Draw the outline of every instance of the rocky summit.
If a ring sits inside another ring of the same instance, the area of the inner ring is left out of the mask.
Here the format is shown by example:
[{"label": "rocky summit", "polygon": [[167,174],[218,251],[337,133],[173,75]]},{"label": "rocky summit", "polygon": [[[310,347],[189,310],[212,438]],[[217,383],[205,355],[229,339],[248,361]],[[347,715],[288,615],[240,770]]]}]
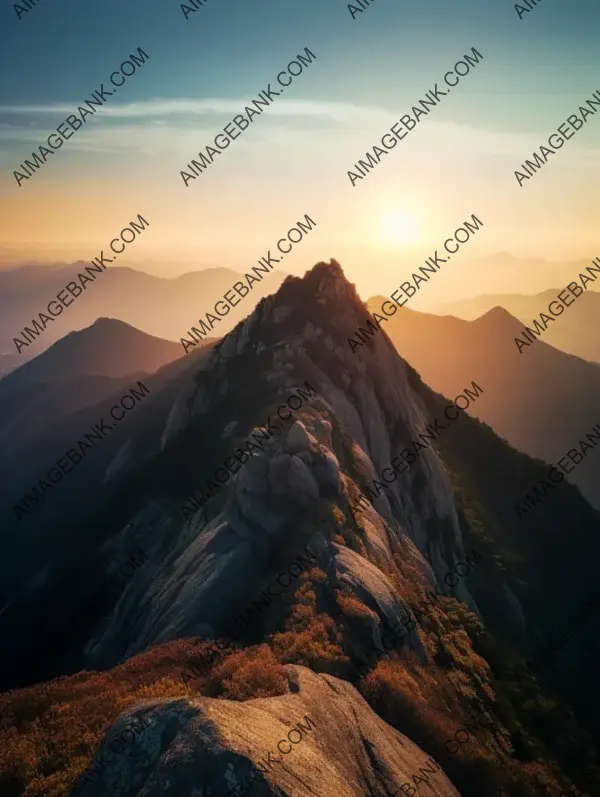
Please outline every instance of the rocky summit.
[{"label": "rocky summit", "polygon": [[[305,282],[290,279],[278,294],[262,302],[251,317],[234,329],[213,351],[193,388],[178,397],[172,411],[179,419],[162,438],[163,454],[177,449],[183,435],[202,452],[205,441],[191,430],[197,418],[220,427],[222,450],[232,450],[258,430],[253,421],[272,417],[282,428],[253,453],[230,484],[182,524],[180,508],[167,500],[154,501],[152,508],[143,504],[118,534],[123,555],[142,537],[157,554],[123,592],[114,615],[91,637],[86,648],[88,666],[114,664],[155,644],[183,635],[215,635],[242,606],[249,603],[295,550],[309,544],[334,590],[341,587],[371,608],[375,617],[391,621],[408,609],[385,573],[394,569],[392,552],[400,545],[421,571],[422,584],[428,588],[466,554],[458,513],[443,464],[433,450],[424,454],[402,483],[396,482],[359,521],[364,552],[336,543],[333,525],[325,519],[328,508],[336,505],[351,516],[348,508],[358,490],[357,480],[372,480],[431,420],[425,404],[411,384],[410,370],[386,341],[379,346],[378,357],[360,360],[342,346],[334,329],[318,325],[318,318],[337,309],[350,316],[363,310],[337,265],[320,264]],[[309,396],[284,427],[275,410],[303,386]],[[477,607],[464,581],[457,588],[458,595],[473,609]],[[314,280],[314,310],[298,289],[311,289]],[[421,549],[430,553],[434,571],[420,556]],[[204,467],[212,471],[225,457],[216,457]],[[414,651],[422,650],[416,633],[409,640]],[[246,384],[246,368],[252,367],[254,384]],[[378,640],[378,622],[373,620],[373,644]],[[343,466],[350,457],[357,476]]]}]

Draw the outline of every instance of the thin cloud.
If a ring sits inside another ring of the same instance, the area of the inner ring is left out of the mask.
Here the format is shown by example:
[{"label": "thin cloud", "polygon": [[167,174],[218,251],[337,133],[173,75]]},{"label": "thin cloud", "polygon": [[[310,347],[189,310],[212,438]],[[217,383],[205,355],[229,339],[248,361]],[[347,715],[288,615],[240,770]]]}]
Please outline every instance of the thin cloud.
[{"label": "thin cloud", "polygon": [[[176,114],[192,116],[220,113],[225,114],[233,114],[240,113],[246,105],[252,102],[256,97],[235,99],[179,99],[165,100],[157,99],[120,105],[107,105],[101,109],[101,116],[115,118],[133,118],[166,117]],[[268,108],[270,115],[293,116],[322,116],[342,122],[348,122],[368,115],[387,116],[387,112],[377,108],[362,107],[344,103],[324,101],[290,100],[279,100]],[[9,114],[70,114],[77,108],[77,102],[68,104],[0,106],[0,113]]]},{"label": "thin cloud", "polygon": [[[69,141],[68,149],[100,152],[108,154],[135,152],[142,156],[173,156],[187,158],[212,141],[221,128],[245,107],[250,99],[157,99],[102,108],[100,116]],[[269,118],[260,124],[253,124],[234,148],[239,153],[259,142],[292,147],[309,158],[334,146],[336,153],[349,159],[347,169],[373,147],[398,119],[404,109],[391,110],[331,101],[279,100],[267,109]],[[426,119],[406,142],[419,151],[437,152],[440,148],[484,161],[494,157],[512,158],[515,169],[547,140],[545,133],[519,132],[498,132],[435,119]],[[0,140],[13,142],[21,155],[25,141],[35,149],[51,133],[39,115],[32,130],[31,122],[15,124],[0,123]],[[569,141],[553,159],[557,166],[585,166],[589,169],[600,169],[600,150]],[[77,105],[0,106],[0,113],[18,115],[53,114],[59,118],[73,112]],[[215,114],[223,115],[223,121],[212,118]],[[6,146],[3,159],[9,157]]]}]

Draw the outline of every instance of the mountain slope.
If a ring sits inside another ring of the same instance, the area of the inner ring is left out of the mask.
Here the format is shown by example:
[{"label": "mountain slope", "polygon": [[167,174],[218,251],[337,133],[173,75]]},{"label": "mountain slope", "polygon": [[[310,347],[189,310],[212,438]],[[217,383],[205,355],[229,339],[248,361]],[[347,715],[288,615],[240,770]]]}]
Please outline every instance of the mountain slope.
[{"label": "mountain slope", "polygon": [[[545,342],[563,351],[593,362],[600,363],[600,333],[598,329],[598,319],[600,315],[600,292],[589,290],[579,298],[575,306],[568,312],[563,312],[557,324],[551,324],[544,334]],[[544,291],[534,295],[505,294],[501,295],[484,295],[468,299],[447,303],[439,308],[440,313],[449,313],[471,321],[497,306],[502,307],[523,322],[523,326],[531,326],[533,319],[539,316],[557,296],[561,289]]]},{"label": "mountain slope", "polygon": [[184,354],[181,344],[151,336],[115,318],[99,318],[90,326],[78,332],[69,333],[54,344],[40,356],[26,363],[0,381],[0,391],[14,390],[44,382],[90,375],[118,378],[135,373],[153,373],[159,368]]},{"label": "mountain slope", "polygon": [[10,471],[18,470],[21,452],[33,443],[41,443],[40,438],[68,416],[92,404],[96,404],[133,379],[154,372],[164,365],[182,356],[183,350],[179,344],[150,336],[116,319],[100,319],[86,329],[71,333],[34,358],[0,380],[0,443],[6,462],[10,462]]},{"label": "mountain slope", "polygon": [[[382,327],[395,344],[398,352],[418,370],[427,384],[446,395],[455,395],[470,375],[476,373],[488,390],[470,413],[487,423],[514,447],[551,464],[565,456],[600,420],[600,367],[554,349],[541,338],[519,352],[513,340],[522,333],[522,325],[506,311],[498,307],[471,323],[449,316],[436,316],[400,308]],[[567,476],[594,506],[600,507],[600,457],[593,451]],[[376,297],[367,303],[371,311],[380,311],[382,299]],[[358,348],[355,356],[360,357],[363,349]]]},{"label": "mountain slope", "polygon": [[[358,733],[334,726],[347,742],[348,791],[338,791],[339,756],[327,746],[333,724],[318,755],[307,739],[298,747],[318,771],[309,777],[318,794],[384,793],[402,777],[411,789],[418,784],[404,759],[389,771],[383,738],[399,740],[392,728],[437,760],[462,797],[490,797],[499,793],[558,797],[566,781],[599,786],[596,751],[564,704],[547,699],[535,677],[528,678],[526,698],[514,686],[514,670],[548,620],[539,604],[560,544],[562,528],[553,523],[540,531],[533,562],[528,547],[515,548],[516,532],[503,516],[513,496],[498,493],[481,507],[490,479],[464,485],[479,456],[528,478],[541,478],[546,468],[516,452],[464,414],[431,445],[408,451],[451,403],[431,392],[382,333],[354,356],[347,345],[348,328],[363,322],[364,306],[336,263],[316,265],[303,279],[290,278],[245,320],[188,369],[171,374],[160,401],[155,400],[127,431],[128,468],[111,470],[115,460],[104,459],[104,474],[112,472],[112,487],[0,611],[0,637],[12,635],[13,656],[1,663],[3,685],[13,687],[85,669],[60,681],[63,718],[69,701],[78,721],[61,748],[78,756],[58,768],[67,783],[84,771],[101,732],[132,701],[160,698],[148,741],[155,752],[140,773],[113,761],[98,786],[85,787],[90,794],[107,795],[114,778],[129,792],[168,773],[174,793],[187,793],[196,757],[205,762],[204,745],[219,737],[215,750],[232,775],[246,774],[250,760],[279,738],[281,717],[290,726],[302,718],[279,713],[290,683],[285,665],[304,667],[322,675],[295,673],[307,679],[311,710],[332,691],[349,706],[355,693],[334,679],[352,682],[369,702],[369,710],[354,706]],[[568,535],[580,570],[579,590],[591,584],[599,548],[598,516],[572,487],[560,486],[577,515]],[[239,746],[230,730],[254,714],[256,696],[269,701],[263,726],[269,742],[244,730]],[[259,794],[286,793],[296,772],[281,769],[254,786]],[[468,748],[451,754],[446,743],[474,716],[482,723]],[[14,712],[29,699],[45,704],[51,684],[14,692],[6,700]],[[194,733],[178,724],[183,713],[191,724],[199,709],[214,712],[215,723]],[[225,705],[175,703],[183,688],[224,701]],[[471,430],[462,472],[452,466],[461,427]],[[114,575],[139,547],[145,558],[115,588]],[[94,677],[101,683],[92,722],[82,709]],[[582,689],[591,687],[589,653],[582,647]],[[45,761],[44,734],[28,741]],[[563,592],[567,611],[580,594],[572,586]],[[505,639],[484,633],[488,624],[506,628]],[[482,401],[489,388],[473,373],[461,385],[483,384]],[[399,473],[389,483],[385,472],[396,459]],[[169,746],[179,728],[186,743]],[[299,783],[297,793],[308,796],[315,790]],[[50,702],[47,720],[51,728],[56,711]],[[17,763],[24,754],[11,738]],[[530,584],[521,583],[526,565]]]},{"label": "mountain slope", "polygon": [[[112,489],[115,467],[126,471],[130,437],[137,434],[148,445],[155,445],[154,413],[159,406],[170,410],[172,384],[175,379],[178,388],[195,374],[195,367],[215,343],[214,339],[207,339],[196,350],[162,367],[153,375],[136,374],[115,378],[100,376],[85,376],[26,386],[19,390],[3,390],[4,380],[0,384],[0,406],[2,410],[1,444],[5,457],[0,474],[0,504],[2,511],[0,542],[0,601],[10,595],[13,588],[29,576],[53,551],[60,550],[71,531]],[[81,440],[103,419],[108,420],[108,410],[141,379],[150,392],[124,423],[118,424],[94,451],[90,454],[45,496],[41,504],[23,516],[17,517],[14,509],[52,466]],[[38,359],[45,357],[45,352],[30,365],[34,368]],[[73,344],[80,333],[71,336]],[[55,528],[54,534],[49,534],[48,528]]]}]

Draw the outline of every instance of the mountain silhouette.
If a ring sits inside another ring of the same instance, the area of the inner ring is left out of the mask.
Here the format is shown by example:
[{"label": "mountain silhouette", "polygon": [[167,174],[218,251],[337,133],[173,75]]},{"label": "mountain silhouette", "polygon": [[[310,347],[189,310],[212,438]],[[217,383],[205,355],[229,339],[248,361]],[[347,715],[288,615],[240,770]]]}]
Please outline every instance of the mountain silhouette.
[{"label": "mountain silhouette", "polygon": [[54,344],[41,355],[23,365],[0,382],[1,390],[21,388],[38,383],[93,375],[117,378],[138,372],[152,373],[165,364],[183,355],[183,349],[180,344],[149,335],[122,321],[112,318],[99,318],[89,327],[80,331],[69,333]]},{"label": "mountain silhouette", "polygon": [[118,320],[103,318],[93,323],[89,328],[68,334],[37,357],[23,365],[0,380],[0,439],[5,456],[13,456],[66,416],[100,400],[134,377],[155,372],[162,366],[182,356],[182,348],[179,344],[150,336]]},{"label": "mountain silhouette", "polygon": [[[544,334],[545,342],[563,351],[596,363],[600,363],[600,334],[597,320],[600,316],[600,292],[590,289],[582,295],[557,318],[555,323],[549,325]],[[501,306],[521,321],[523,326],[532,326],[532,319],[539,317],[540,312],[547,312],[548,305],[555,300],[562,288],[546,290],[534,295],[505,294],[481,296],[447,303],[439,307],[439,312],[452,314],[468,320],[472,320],[484,314],[494,306]]]}]

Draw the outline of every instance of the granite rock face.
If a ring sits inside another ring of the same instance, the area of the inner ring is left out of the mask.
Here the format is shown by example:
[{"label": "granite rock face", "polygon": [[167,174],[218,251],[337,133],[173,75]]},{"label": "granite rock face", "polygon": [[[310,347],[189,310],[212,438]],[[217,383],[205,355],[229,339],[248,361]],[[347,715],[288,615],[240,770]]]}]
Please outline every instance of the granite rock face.
[{"label": "granite rock face", "polygon": [[[329,316],[326,303],[343,301],[362,323],[356,298],[337,265],[318,266],[302,280],[291,280],[277,294],[261,302],[252,315],[230,332],[202,362],[202,380],[192,390],[187,381],[182,398],[176,400],[178,430],[198,417],[216,417],[222,403],[240,395],[233,367],[237,361],[262,362],[260,383],[267,385],[272,397],[258,417],[272,417],[272,434],[246,461],[215,498],[183,520],[180,508],[159,500],[161,510],[146,532],[160,553],[129,581],[112,618],[92,634],[86,649],[88,666],[117,662],[161,642],[208,627],[216,635],[241,608],[255,597],[259,579],[263,585],[310,540],[320,539],[319,567],[331,575],[331,589],[343,586],[374,611],[383,624],[404,613],[400,601],[392,599],[386,572],[395,569],[391,550],[401,547],[420,562],[424,587],[450,593],[441,576],[465,556],[460,521],[445,468],[433,450],[422,452],[416,465],[358,514],[350,511],[365,483],[371,482],[430,421],[422,399],[412,386],[409,368],[382,334],[372,341],[373,350],[355,355],[338,337],[335,319],[324,330],[318,323]],[[317,520],[317,510],[336,505],[344,511],[343,525],[355,529],[363,541],[369,558],[333,544],[334,524]],[[220,435],[233,449],[262,429],[244,422],[244,402],[240,396],[238,418],[225,422]],[[277,416],[274,410],[300,389],[308,395],[298,408]],[[311,293],[322,307],[307,320],[301,293],[312,280]],[[453,593],[478,611],[464,580]],[[423,648],[416,630],[408,643],[419,657]],[[430,568],[420,556],[424,550],[436,551]],[[167,446],[173,414],[167,420],[161,443]],[[250,382],[243,388],[251,393],[255,387]],[[121,533],[126,550],[128,531]],[[273,560],[271,569],[265,567],[264,560]],[[373,628],[374,639],[381,629]]]},{"label": "granite rock face", "polygon": [[[435,761],[407,738],[378,717],[352,685],[331,676],[316,674],[303,667],[287,665],[286,670],[287,692],[281,696],[238,702],[205,698],[153,701],[140,705],[119,719],[108,731],[95,757],[101,763],[89,769],[71,791],[71,797],[159,797],[225,797],[236,794],[251,794],[255,797],[280,797],[285,794],[300,797],[363,797],[367,795],[396,795],[403,784],[413,785],[413,775],[424,779],[431,797],[461,797]],[[140,728],[139,732],[124,734],[131,728]]]}]

